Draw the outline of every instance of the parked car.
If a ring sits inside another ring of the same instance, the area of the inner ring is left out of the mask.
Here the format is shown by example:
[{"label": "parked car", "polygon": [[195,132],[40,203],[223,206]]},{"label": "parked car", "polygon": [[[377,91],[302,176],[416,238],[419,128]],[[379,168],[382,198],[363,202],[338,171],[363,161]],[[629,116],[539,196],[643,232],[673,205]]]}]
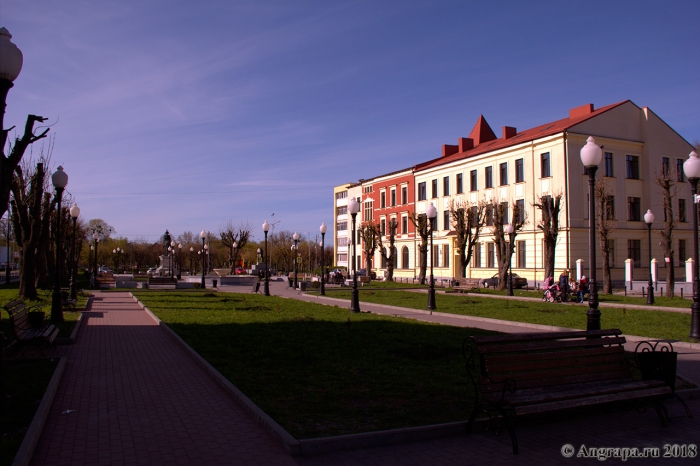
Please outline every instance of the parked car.
[{"label": "parked car", "polygon": [[236,267],[234,271],[234,274],[237,275],[243,275],[247,274],[247,273],[246,269],[240,267]]},{"label": "parked car", "polygon": [[[366,269],[358,269],[357,272],[358,277],[361,276],[366,276],[367,274],[367,273]],[[373,280],[377,279],[376,278],[376,272],[372,271],[371,270],[370,277]]]},{"label": "parked car", "polygon": [[[519,289],[527,286],[528,282],[526,278],[518,276],[518,275],[514,273],[512,274],[513,280],[513,287]],[[491,278],[483,279],[481,283],[484,287],[489,288],[489,287],[496,288],[498,285],[498,274],[494,274]],[[506,285],[507,283],[507,277],[506,275]]]},{"label": "parked car", "polygon": [[146,272],[149,277],[156,275],[157,271],[157,267],[152,267],[148,269],[147,272]]},{"label": "parked car", "polygon": [[114,273],[112,269],[106,266],[99,266],[98,269],[98,273],[109,273],[113,274]]}]

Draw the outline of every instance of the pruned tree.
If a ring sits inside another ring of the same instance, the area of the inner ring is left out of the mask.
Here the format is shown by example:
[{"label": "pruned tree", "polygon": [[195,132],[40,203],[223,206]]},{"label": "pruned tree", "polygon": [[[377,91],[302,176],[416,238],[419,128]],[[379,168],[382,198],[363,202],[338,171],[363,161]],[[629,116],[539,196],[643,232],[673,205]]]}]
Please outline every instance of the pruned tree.
[{"label": "pruned tree", "polygon": [[596,181],[594,189],[596,200],[596,226],[598,233],[603,262],[603,293],[608,294],[612,294],[612,281],[610,267],[610,253],[609,240],[616,227],[613,192],[604,177]]},{"label": "pruned tree", "polygon": [[362,250],[366,258],[365,266],[367,274],[367,277],[371,277],[371,273],[373,266],[373,258],[376,250],[379,246],[381,233],[379,230],[379,225],[375,224],[373,220],[367,220],[369,221],[362,222],[358,230],[362,241]]},{"label": "pruned tree", "polygon": [[379,250],[382,257],[386,263],[387,274],[386,281],[393,281],[393,274],[396,261],[396,253],[395,242],[397,226],[396,218],[392,218],[388,223],[388,231],[389,245],[389,250],[387,251],[383,244],[382,235],[378,235],[379,241]]},{"label": "pruned tree", "polygon": [[[498,289],[501,290],[505,289],[507,285],[507,273],[514,249],[514,243],[518,233],[522,230],[526,222],[525,212],[520,213],[520,208],[517,203],[513,206],[512,219],[508,219],[508,206],[507,202],[501,202],[496,200],[492,200],[490,209],[493,213],[493,233],[497,259],[498,263]],[[510,221],[514,229],[512,239],[505,233],[504,228]]]},{"label": "pruned tree", "polygon": [[[677,193],[677,173],[675,169],[666,169],[655,174],[654,182],[661,188],[662,199],[664,215],[664,226],[658,232],[661,239],[660,244],[663,248],[664,254],[669,260],[666,270],[666,297],[673,297],[675,284],[674,255],[672,234],[678,223],[679,219],[673,215],[673,201],[676,197]],[[695,203],[692,208],[696,208]]]},{"label": "pruned tree", "polygon": [[246,246],[249,241],[252,229],[252,225],[248,221],[235,223],[230,219],[226,224],[220,227],[220,236],[222,245],[226,248],[228,256],[228,263],[230,270],[229,274],[234,274],[238,256],[240,255],[240,251]]},{"label": "pruned tree", "polygon": [[533,205],[541,211],[541,217],[536,226],[542,231],[544,238],[544,267],[545,277],[554,276],[555,254],[557,240],[559,229],[559,216],[561,209],[561,202],[563,195],[560,191],[553,196],[546,194],[538,195],[537,200]]},{"label": "pruned tree", "polygon": [[425,284],[426,280],[427,260],[427,251],[430,232],[430,224],[426,214],[417,214],[413,212],[408,216],[415,228],[416,234],[421,240],[419,247],[420,266],[418,279],[420,284]]},{"label": "pruned tree", "polygon": [[483,201],[473,205],[461,200],[456,202],[452,200],[449,207],[452,224],[456,234],[455,242],[455,246],[459,252],[459,278],[466,278],[466,269],[471,262],[474,245],[478,242],[482,229],[486,222],[485,210],[487,204]]}]

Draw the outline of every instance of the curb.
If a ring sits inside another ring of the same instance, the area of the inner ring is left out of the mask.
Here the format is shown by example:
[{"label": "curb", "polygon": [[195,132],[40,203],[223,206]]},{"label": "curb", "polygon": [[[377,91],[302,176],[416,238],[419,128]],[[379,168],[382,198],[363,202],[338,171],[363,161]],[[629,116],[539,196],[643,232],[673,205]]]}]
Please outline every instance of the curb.
[{"label": "curb", "polygon": [[32,458],[53,402],[67,362],[66,357],[60,357],[58,363],[44,395],[39,406],[18,450],[12,463],[12,466],[26,466],[30,464]]},{"label": "curb", "polygon": [[64,338],[57,338],[53,341],[57,345],[72,345],[76,342],[79,330],[82,325],[84,315],[82,311],[71,333],[70,337]]}]

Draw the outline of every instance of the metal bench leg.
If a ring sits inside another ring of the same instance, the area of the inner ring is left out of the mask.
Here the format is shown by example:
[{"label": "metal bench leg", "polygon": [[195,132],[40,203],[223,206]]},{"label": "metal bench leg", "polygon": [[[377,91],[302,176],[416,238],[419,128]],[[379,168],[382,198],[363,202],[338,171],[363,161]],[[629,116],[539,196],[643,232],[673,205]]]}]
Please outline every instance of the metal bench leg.
[{"label": "metal bench leg", "polygon": [[514,425],[509,416],[502,410],[500,409],[498,410],[502,417],[503,422],[508,430],[511,439],[513,450],[513,454],[519,454],[518,448],[518,444],[517,437],[515,431]]},{"label": "metal bench leg", "polygon": [[675,398],[682,404],[687,414],[688,419],[689,418],[692,418],[693,416],[684,400],[675,393],[674,394]]},{"label": "metal bench leg", "polygon": [[[655,409],[663,427],[666,427],[666,420],[668,416],[668,414],[665,409],[660,403],[660,402],[656,400],[652,400],[651,402],[653,407]],[[666,412],[665,416],[664,412]]]}]

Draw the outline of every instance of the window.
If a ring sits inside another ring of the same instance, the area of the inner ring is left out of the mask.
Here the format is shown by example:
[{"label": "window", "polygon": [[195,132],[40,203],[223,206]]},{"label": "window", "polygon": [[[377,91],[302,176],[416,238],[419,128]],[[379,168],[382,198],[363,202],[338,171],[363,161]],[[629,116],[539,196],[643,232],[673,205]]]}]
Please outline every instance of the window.
[{"label": "window", "polygon": [[517,241],[516,243],[517,263],[516,268],[526,268],[526,241]]},{"label": "window", "polygon": [[343,222],[338,222],[337,225],[337,230],[340,231],[347,230],[347,221]]},{"label": "window", "polygon": [[443,179],[443,196],[449,196],[450,192],[450,180],[449,176],[445,176]]},{"label": "window", "polygon": [[432,266],[435,267],[439,267],[439,245],[434,245],[432,248],[430,261]]},{"label": "window", "polygon": [[373,201],[369,200],[371,201],[366,201],[364,204],[364,216],[363,221],[368,221],[373,219]]},{"label": "window", "polygon": [[380,254],[381,258],[381,267],[379,268],[386,269],[387,267],[387,260],[386,258],[387,254],[387,250],[386,248],[382,248],[382,254]]},{"label": "window", "polygon": [[450,266],[449,245],[445,244],[444,246],[443,244],[442,258],[443,266],[444,268],[448,268]]},{"label": "window", "polygon": [[608,254],[609,264],[611,268],[615,268],[615,240],[611,239],[608,239],[607,242]]},{"label": "window", "polygon": [[641,205],[640,198],[636,197],[628,197],[628,221],[641,221],[640,207]]},{"label": "window", "polygon": [[427,199],[426,188],[426,182],[420,182],[418,186],[418,200],[420,201],[425,200]]},{"label": "window", "polygon": [[685,264],[686,258],[686,240],[684,239],[679,239],[678,244],[678,251],[679,251],[678,255],[679,261],[678,266],[682,268]]},{"label": "window", "polygon": [[550,155],[548,152],[546,153],[541,154],[541,178],[551,177],[550,164]]},{"label": "window", "polygon": [[677,159],[676,167],[677,177],[677,181],[681,182],[685,182],[685,180],[683,168],[684,159]]},{"label": "window", "polygon": [[473,250],[472,259],[474,262],[474,267],[477,268],[481,268],[482,266],[481,251],[481,243],[476,243]]},{"label": "window", "polygon": [[516,183],[519,183],[524,182],[524,161],[521,157],[521,159],[517,159],[515,162],[515,169]]},{"label": "window", "polygon": [[338,246],[347,246],[348,242],[348,238],[344,237],[337,239],[338,243]]},{"label": "window", "polygon": [[500,205],[501,212],[503,217],[503,225],[506,225],[510,223],[509,220],[509,214],[508,203],[503,201]]},{"label": "window", "polygon": [[366,193],[370,193],[373,192],[373,188],[370,184],[370,186],[365,186],[363,190],[365,194]]},{"label": "window", "polygon": [[344,254],[337,254],[337,262],[346,262],[347,260],[347,254],[343,253]]},{"label": "window", "polygon": [[438,181],[437,179],[433,179],[431,184],[432,186],[431,197],[433,198],[437,198],[438,196]]},{"label": "window", "polygon": [[627,179],[639,179],[639,157],[637,156],[627,155],[626,157]]},{"label": "window", "polygon": [[507,162],[505,162],[500,164],[499,168],[500,174],[500,184],[501,186],[509,184],[508,183],[508,179]]},{"label": "window", "polygon": [[402,204],[408,204],[408,188],[407,186],[403,186],[401,189]]},{"label": "window", "polygon": [[380,208],[385,208],[386,206],[386,193],[385,191],[381,191],[380,194]]},{"label": "window", "polygon": [[495,266],[495,246],[493,242],[489,242],[491,243],[487,243],[487,267],[490,268],[494,268]]},{"label": "window", "polygon": [[383,236],[387,235],[386,234],[386,219],[382,218],[380,221],[380,234]]},{"label": "window", "polygon": [[609,177],[613,177],[614,175],[613,160],[613,153],[609,152],[605,152],[604,157],[604,176]]},{"label": "window", "polygon": [[670,159],[667,157],[662,157],[662,173],[665,177],[669,174],[670,166]]},{"label": "window", "polygon": [[492,188],[493,186],[493,182],[492,167],[490,166],[485,168],[485,188]]},{"label": "window", "polygon": [[409,267],[409,251],[408,249],[405,245],[402,249],[402,269],[408,269]]},{"label": "window", "polygon": [[628,258],[633,260],[633,268],[641,268],[641,240],[628,240]]},{"label": "window", "polygon": [[408,234],[408,218],[407,216],[403,216],[402,219],[402,228],[401,233],[404,234]]},{"label": "window", "polygon": [[607,197],[604,203],[604,207],[603,218],[606,220],[615,220],[615,196],[607,196]]},{"label": "window", "polygon": [[336,194],[336,199],[342,199],[347,198],[348,194],[347,191],[343,191]]},{"label": "window", "polygon": [[443,230],[450,230],[450,211],[446,209],[443,213]]},{"label": "window", "polygon": [[463,193],[463,178],[461,173],[460,173],[456,175],[456,193],[459,194]]},{"label": "window", "polygon": [[343,207],[338,207],[337,214],[338,215],[346,215],[347,213],[347,206],[341,206]]},{"label": "window", "polygon": [[390,194],[390,198],[391,204],[389,205],[393,206],[391,207],[396,206],[396,191],[395,189],[391,189]]},{"label": "window", "polygon": [[678,203],[679,221],[682,222],[687,222],[686,211],[686,200],[681,198],[678,199]]},{"label": "window", "polygon": [[519,199],[521,200],[516,200],[517,214],[517,222],[520,223],[524,223],[525,219],[525,208],[524,203],[525,203],[524,199]]},{"label": "window", "polygon": [[471,170],[470,175],[470,191],[477,191],[478,189],[478,185],[477,170]]},{"label": "window", "polygon": [[489,226],[493,226],[493,206],[494,205],[491,204],[487,205],[485,211],[486,221],[486,225]]}]

